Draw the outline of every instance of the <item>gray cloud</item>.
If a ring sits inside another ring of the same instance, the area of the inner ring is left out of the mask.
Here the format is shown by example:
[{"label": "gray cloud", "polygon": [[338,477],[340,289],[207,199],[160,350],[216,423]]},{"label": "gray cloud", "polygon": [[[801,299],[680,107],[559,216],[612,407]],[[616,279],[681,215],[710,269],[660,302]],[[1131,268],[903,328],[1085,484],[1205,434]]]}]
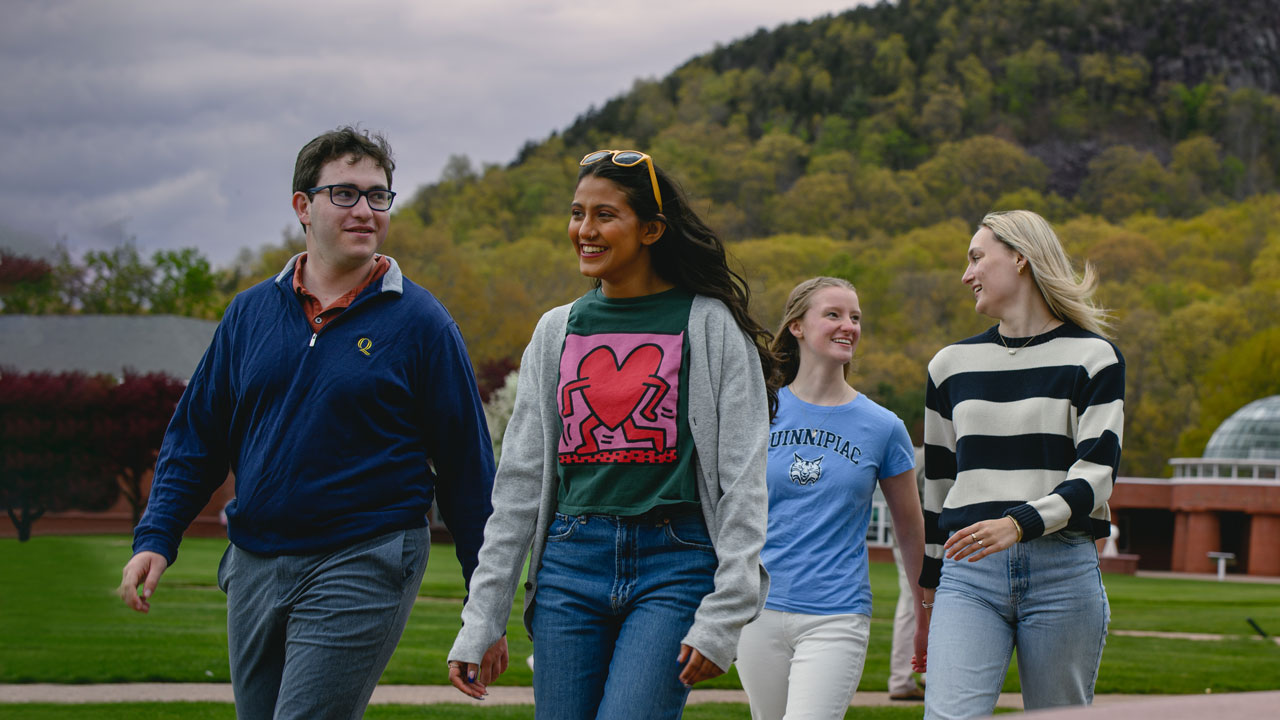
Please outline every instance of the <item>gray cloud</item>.
[{"label": "gray cloud", "polygon": [[340,124],[355,122],[386,132],[397,153],[396,189],[409,192],[436,178],[450,154],[465,154],[478,164],[510,161],[522,145],[566,126],[580,113],[628,89],[636,78],[661,76],[696,54],[764,27],[838,11],[853,0],[658,0],[631,4],[498,0],[451,3],[379,0],[356,4],[290,0],[220,3],[59,0],[40,3],[12,3],[0,32],[0,61],[6,69],[0,88],[0,150],[7,161],[0,175],[0,188],[11,210],[1,222],[13,237],[62,238],[75,249],[106,247],[134,235],[143,250],[196,246],[216,263],[228,263],[240,248],[275,242],[295,221],[287,197],[296,151],[309,137]]}]

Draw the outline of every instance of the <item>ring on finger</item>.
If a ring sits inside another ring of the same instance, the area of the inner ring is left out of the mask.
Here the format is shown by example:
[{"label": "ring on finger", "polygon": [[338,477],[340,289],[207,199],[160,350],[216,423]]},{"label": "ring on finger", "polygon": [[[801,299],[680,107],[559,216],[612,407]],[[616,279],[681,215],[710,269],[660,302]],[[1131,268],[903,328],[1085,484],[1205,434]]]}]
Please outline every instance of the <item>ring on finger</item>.
[{"label": "ring on finger", "polygon": [[975,537],[976,543],[981,547],[985,547],[985,546],[982,540]]}]

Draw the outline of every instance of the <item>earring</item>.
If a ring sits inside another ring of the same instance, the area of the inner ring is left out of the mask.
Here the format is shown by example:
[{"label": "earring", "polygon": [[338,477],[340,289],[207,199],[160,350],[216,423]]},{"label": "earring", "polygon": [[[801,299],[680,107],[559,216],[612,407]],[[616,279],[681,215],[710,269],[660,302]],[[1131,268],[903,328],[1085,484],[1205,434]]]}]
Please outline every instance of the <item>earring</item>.
[{"label": "earring", "polygon": [[1017,268],[1017,274],[1021,275],[1023,270],[1024,266],[1020,265]]}]

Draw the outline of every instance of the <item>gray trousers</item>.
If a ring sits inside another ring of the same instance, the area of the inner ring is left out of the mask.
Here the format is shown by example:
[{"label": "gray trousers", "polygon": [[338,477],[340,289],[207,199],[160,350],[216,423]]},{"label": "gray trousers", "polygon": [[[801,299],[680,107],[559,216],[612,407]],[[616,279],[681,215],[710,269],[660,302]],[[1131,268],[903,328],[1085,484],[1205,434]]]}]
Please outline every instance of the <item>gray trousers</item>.
[{"label": "gray trousers", "polygon": [[426,527],[382,535],[333,552],[317,555],[272,557],[256,555],[231,545],[224,554],[218,572],[219,586],[227,594],[229,658],[237,715],[240,720],[344,720],[361,718],[373,691],[402,634],[422,580],[430,549],[430,532]]}]

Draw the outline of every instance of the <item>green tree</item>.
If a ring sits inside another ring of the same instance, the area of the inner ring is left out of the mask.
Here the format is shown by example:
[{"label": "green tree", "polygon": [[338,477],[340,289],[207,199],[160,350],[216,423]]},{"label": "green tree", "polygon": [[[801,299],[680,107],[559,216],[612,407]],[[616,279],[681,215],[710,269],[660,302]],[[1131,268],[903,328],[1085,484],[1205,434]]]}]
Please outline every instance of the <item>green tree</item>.
[{"label": "green tree", "polygon": [[931,142],[939,143],[959,138],[962,129],[965,109],[965,97],[960,90],[950,84],[943,84],[928,95],[920,114],[919,124],[921,131]]},{"label": "green tree", "polygon": [[1280,394],[1280,375],[1275,371],[1280,365],[1280,327],[1271,327],[1232,347],[1227,348],[1210,363],[1198,382],[1204,393],[1197,422],[1180,434],[1177,444],[1177,455],[1183,457],[1199,457],[1213,432],[1226,418],[1248,403],[1258,399]]},{"label": "green tree", "polygon": [[964,115],[967,128],[974,129],[985,128],[991,112],[995,85],[991,74],[979,58],[971,54],[959,61],[955,66],[960,78],[960,88],[965,101]]},{"label": "green tree", "polygon": [[147,300],[149,311],[155,314],[170,314],[211,319],[219,319],[227,303],[219,288],[218,277],[208,261],[192,247],[174,251],[159,251],[154,254],[150,295]]},{"label": "green tree", "polygon": [[1028,49],[1008,55],[1001,63],[1004,75],[997,85],[997,91],[1004,99],[1004,109],[1012,116],[1033,125],[1038,122],[1042,125],[1052,114],[1052,100],[1070,76],[1063,64],[1060,55],[1049,47],[1043,39],[1037,39]]},{"label": "green tree", "polygon": [[99,314],[141,314],[147,309],[153,288],[153,272],[141,258],[136,245],[130,242],[105,251],[90,251],[85,254],[86,284],[79,298],[83,312]]},{"label": "green tree", "polygon": [[1214,196],[1221,196],[1220,190],[1222,177],[1221,146],[1208,136],[1197,136],[1183,141],[1174,146],[1172,159],[1169,169],[1173,177],[1172,193],[1174,206],[1180,215],[1187,216],[1197,214],[1207,209]]},{"label": "green tree", "polygon": [[1181,83],[1165,83],[1156,89],[1156,99],[1160,120],[1171,140],[1180,140],[1198,132],[1212,131],[1215,120],[1225,102],[1227,89],[1219,83],[1202,82],[1190,89]]},{"label": "green tree", "polygon": [[1150,63],[1140,55],[1097,52],[1083,55],[1080,59],[1079,70],[1080,81],[1088,99],[1088,111],[1096,125],[1101,125],[1104,118],[1155,120],[1154,110],[1145,98],[1150,84]]},{"label": "green tree", "polygon": [[1162,215],[1169,213],[1174,192],[1174,179],[1150,152],[1142,152],[1125,145],[1116,145],[1104,151],[1088,163],[1088,173],[1080,189],[1080,201],[1085,208],[1114,221],[1143,210],[1153,211]]},{"label": "green tree", "polygon": [[953,143],[943,143],[934,157],[917,167],[916,175],[934,200],[942,205],[944,213],[950,217],[959,217],[975,224],[984,214],[992,209],[995,199],[1006,192],[1021,188],[1042,189],[1049,171],[1044,164],[1013,143],[991,136],[978,136]]}]

